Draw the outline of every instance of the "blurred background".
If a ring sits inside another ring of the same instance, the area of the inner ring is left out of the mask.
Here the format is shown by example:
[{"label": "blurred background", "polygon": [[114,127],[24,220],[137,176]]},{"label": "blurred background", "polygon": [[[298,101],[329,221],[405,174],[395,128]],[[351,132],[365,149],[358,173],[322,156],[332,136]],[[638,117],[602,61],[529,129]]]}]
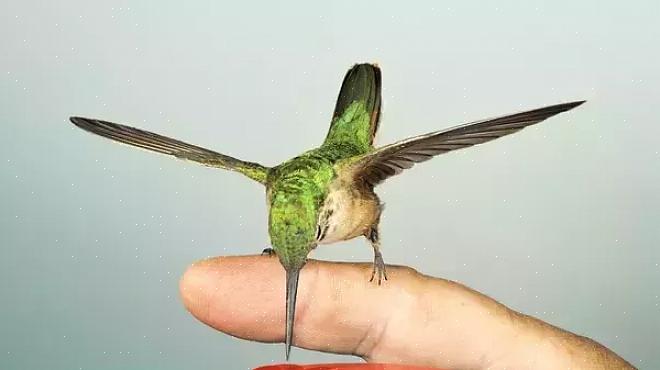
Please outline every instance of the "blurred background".
[{"label": "blurred background", "polygon": [[[530,129],[479,147],[443,155],[385,183],[377,189],[387,207],[382,220],[383,251],[386,263],[409,265],[424,273],[460,281],[516,309],[600,342],[641,368],[660,368],[656,339],[660,329],[660,128],[657,110],[660,87],[660,6],[657,1],[563,1],[461,1],[385,4],[381,2],[172,2],[3,1],[0,5],[0,266],[0,369],[244,369],[283,360],[283,345],[251,343],[220,334],[198,322],[185,311],[178,296],[178,279],[190,263],[208,256],[258,253],[268,245],[266,204],[263,187],[240,176],[121,146],[81,131],[68,122],[69,115],[89,116],[134,125],[241,158],[272,166],[320,143],[325,135],[343,75],[355,61],[378,62],[383,70],[384,108],[377,144],[382,144],[461,123],[572,100],[587,99],[589,103]],[[364,239],[318,249],[313,258],[371,262],[373,252]],[[291,358],[297,362],[356,361],[350,358],[295,349]]]}]

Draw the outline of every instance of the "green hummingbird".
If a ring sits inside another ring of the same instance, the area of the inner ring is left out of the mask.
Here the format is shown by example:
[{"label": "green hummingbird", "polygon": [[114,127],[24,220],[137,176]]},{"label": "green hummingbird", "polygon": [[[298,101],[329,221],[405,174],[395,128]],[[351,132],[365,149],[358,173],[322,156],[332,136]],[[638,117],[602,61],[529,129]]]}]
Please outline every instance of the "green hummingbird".
[{"label": "green hummingbird", "polygon": [[469,123],[417,136],[377,148],[372,144],[379,125],[381,109],[381,72],[377,64],[355,64],[346,74],[342,83],[328,132],[322,144],[274,167],[268,167],[257,163],[244,161],[210,150],[132,127],[95,119],[71,117],[71,122],[87,131],[119,142],[213,167],[236,171],[265,186],[269,214],[268,227],[272,248],[267,248],[264,253],[277,255],[286,273],[286,319],[285,334],[286,356],[288,361],[293,337],[293,327],[299,274],[306,262],[308,254],[319,245],[347,240],[360,236],[366,237],[374,250],[373,268],[370,281],[377,279],[378,284],[387,279],[385,266],[380,248],[379,221],[383,208],[373,188],[386,179],[437,155],[483,143],[515,132],[580,105],[585,101],[575,101]]}]

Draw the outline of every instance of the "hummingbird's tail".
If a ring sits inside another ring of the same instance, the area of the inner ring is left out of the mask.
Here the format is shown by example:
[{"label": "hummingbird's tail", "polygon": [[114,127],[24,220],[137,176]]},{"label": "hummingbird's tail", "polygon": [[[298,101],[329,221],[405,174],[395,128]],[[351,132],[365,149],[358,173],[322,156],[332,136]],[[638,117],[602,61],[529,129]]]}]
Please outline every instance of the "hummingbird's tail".
[{"label": "hummingbird's tail", "polygon": [[358,148],[362,153],[353,153],[352,155],[366,153],[372,146],[374,137],[378,128],[381,105],[381,73],[379,67],[374,64],[355,64],[347,73],[343,81],[337,101],[329,131],[325,140],[324,145],[335,143],[349,143]]}]

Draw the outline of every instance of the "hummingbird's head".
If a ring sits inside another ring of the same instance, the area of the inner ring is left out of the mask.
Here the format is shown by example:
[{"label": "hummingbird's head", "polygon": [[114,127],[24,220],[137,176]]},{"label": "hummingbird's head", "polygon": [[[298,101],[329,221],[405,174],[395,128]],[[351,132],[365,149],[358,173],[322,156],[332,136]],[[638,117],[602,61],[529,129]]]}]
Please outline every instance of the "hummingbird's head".
[{"label": "hummingbird's head", "polygon": [[308,254],[316,245],[316,229],[318,210],[317,201],[310,196],[296,192],[279,191],[272,195],[270,203],[269,224],[269,232],[272,245],[280,261],[285,269],[300,269],[305,264]]}]

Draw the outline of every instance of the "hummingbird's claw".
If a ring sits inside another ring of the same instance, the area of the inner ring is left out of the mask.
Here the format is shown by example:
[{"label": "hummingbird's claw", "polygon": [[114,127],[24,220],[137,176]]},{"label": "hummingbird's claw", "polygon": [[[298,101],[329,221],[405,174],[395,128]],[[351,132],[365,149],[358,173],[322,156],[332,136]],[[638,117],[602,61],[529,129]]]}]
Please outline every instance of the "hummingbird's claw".
[{"label": "hummingbird's claw", "polygon": [[263,256],[273,256],[277,253],[275,253],[274,249],[269,247],[264,249],[263,250],[261,254]]},{"label": "hummingbird's claw", "polygon": [[382,280],[388,281],[385,265],[382,256],[379,252],[375,254],[374,259],[373,268],[370,280],[368,281],[372,282],[376,276],[376,272],[378,275],[378,285],[381,285]]}]

